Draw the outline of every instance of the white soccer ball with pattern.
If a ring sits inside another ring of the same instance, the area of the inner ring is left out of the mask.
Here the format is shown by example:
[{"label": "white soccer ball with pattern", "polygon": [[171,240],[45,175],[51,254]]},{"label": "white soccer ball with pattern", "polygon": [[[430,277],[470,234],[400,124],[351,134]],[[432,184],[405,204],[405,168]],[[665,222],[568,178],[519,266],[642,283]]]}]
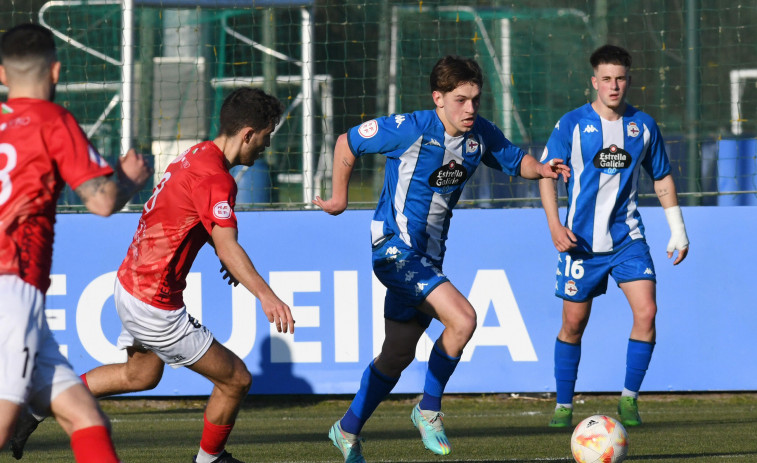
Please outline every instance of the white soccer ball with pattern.
[{"label": "white soccer ball with pattern", "polygon": [[576,463],[619,463],[626,459],[628,451],[628,435],[621,423],[610,417],[602,415],[594,415],[583,420],[576,427],[571,438],[571,451]]}]

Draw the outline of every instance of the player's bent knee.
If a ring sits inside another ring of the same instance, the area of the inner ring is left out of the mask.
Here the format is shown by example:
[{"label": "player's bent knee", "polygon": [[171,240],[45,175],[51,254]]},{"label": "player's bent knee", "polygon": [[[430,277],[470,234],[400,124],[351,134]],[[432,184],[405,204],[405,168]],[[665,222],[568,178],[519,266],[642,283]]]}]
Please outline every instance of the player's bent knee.
[{"label": "player's bent knee", "polygon": [[472,337],[477,327],[477,320],[475,312],[474,313],[463,316],[457,318],[446,327],[450,334],[463,343],[467,343]]},{"label": "player's bent knee", "polygon": [[252,376],[248,369],[244,366],[241,368],[236,368],[228,385],[236,394],[245,395],[249,392],[252,384]]},{"label": "player's bent knee", "polygon": [[128,375],[125,382],[125,386],[129,388],[132,392],[151,390],[155,388],[160,382],[162,374],[155,374],[151,373],[145,373],[134,375]]}]

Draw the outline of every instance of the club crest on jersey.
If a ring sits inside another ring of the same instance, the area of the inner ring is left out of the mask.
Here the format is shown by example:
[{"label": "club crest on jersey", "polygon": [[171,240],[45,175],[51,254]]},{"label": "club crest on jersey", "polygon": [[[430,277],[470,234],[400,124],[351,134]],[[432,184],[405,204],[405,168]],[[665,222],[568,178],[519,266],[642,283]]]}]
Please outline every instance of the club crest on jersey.
[{"label": "club crest on jersey", "polygon": [[433,172],[429,179],[429,184],[436,193],[445,194],[450,192],[466,181],[467,177],[467,171],[465,167],[453,160],[448,163],[440,167]]},{"label": "club crest on jersey", "polygon": [[213,214],[216,218],[221,219],[227,219],[231,217],[232,210],[231,207],[227,201],[222,201],[215,204],[213,208]]},{"label": "club crest on jersey", "polygon": [[360,125],[358,129],[358,133],[365,139],[371,138],[377,134],[378,130],[378,123],[375,119],[373,120],[367,121]]},{"label": "club crest on jersey", "polygon": [[638,126],[635,122],[631,121],[627,126],[627,135],[634,138],[638,136],[641,132]]},{"label": "club crest on jersey", "polygon": [[632,159],[630,153],[614,144],[598,152],[593,161],[595,167],[602,170],[606,173],[611,175],[616,173],[620,169],[630,168]]},{"label": "club crest on jersey", "polygon": [[480,145],[478,141],[472,138],[470,138],[465,141],[466,147],[466,152],[469,153],[473,153],[477,151]]}]

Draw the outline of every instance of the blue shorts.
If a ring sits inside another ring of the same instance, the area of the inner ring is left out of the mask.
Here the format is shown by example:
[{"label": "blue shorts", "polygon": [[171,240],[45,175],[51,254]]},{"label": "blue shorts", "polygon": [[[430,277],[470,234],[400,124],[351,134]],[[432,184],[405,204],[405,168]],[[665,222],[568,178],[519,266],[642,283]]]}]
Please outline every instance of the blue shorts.
[{"label": "blue shorts", "polygon": [[606,292],[608,280],[610,274],[617,284],[639,280],[647,280],[656,281],[654,266],[647,243],[643,240],[636,240],[615,252],[608,254],[591,254],[576,252],[563,252],[559,253],[556,275],[555,295],[568,301],[579,302],[587,301]]},{"label": "blue shorts", "polygon": [[395,321],[404,322],[412,320],[416,320],[421,326],[428,327],[433,318],[417,309],[431,291],[444,282],[449,281],[441,270],[441,263],[435,263],[406,244],[397,235],[391,235],[373,247],[372,261],[374,274],[387,289],[384,310],[385,318]]}]

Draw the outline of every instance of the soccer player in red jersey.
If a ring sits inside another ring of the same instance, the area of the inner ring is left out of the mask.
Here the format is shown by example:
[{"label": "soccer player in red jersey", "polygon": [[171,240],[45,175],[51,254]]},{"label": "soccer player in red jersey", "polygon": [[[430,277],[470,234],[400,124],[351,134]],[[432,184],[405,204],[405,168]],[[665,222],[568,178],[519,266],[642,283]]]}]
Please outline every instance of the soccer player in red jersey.
[{"label": "soccer player in red jersey", "polygon": [[110,436],[108,420],[63,356],[47,325],[44,310],[45,292],[49,288],[56,205],[60,192],[66,183],[78,194],[89,212],[106,216],[122,208],[151,175],[151,170],[133,150],[120,159],[117,181],[110,178],[114,172],[90,143],[73,116],[61,106],[52,103],[61,68],[52,33],[39,25],[25,24],[11,28],[0,40],[0,81],[8,87],[8,100],[0,105],[0,256],[0,340],[0,448],[8,441],[21,413],[27,414],[26,406],[36,413],[53,414],[71,439],[71,446],[77,462],[113,463],[118,461]]},{"label": "soccer player in red jersey", "polygon": [[182,296],[189,270],[199,251],[205,243],[210,243],[233,281],[242,284],[257,297],[266,316],[279,332],[294,332],[294,321],[289,307],[281,301],[258,273],[238,240],[237,222],[234,209],[237,186],[228,169],[237,165],[251,166],[270,143],[270,136],[283,111],[281,103],[274,97],[254,88],[239,88],[226,98],[220,112],[220,134],[216,139],[193,146],[172,162],[145,205],[132,242],[118,272],[115,287],[115,304],[123,326],[117,345],[127,351],[126,363],[100,366],[81,376],[95,397],[153,389],[160,382],[165,363],[175,368],[185,366],[210,380],[215,385],[205,409],[203,432],[198,453],[192,460],[197,463],[242,463],[224,449],[241,403],[251,387],[251,374],[239,357],[214,339],[209,330],[188,314]]}]

